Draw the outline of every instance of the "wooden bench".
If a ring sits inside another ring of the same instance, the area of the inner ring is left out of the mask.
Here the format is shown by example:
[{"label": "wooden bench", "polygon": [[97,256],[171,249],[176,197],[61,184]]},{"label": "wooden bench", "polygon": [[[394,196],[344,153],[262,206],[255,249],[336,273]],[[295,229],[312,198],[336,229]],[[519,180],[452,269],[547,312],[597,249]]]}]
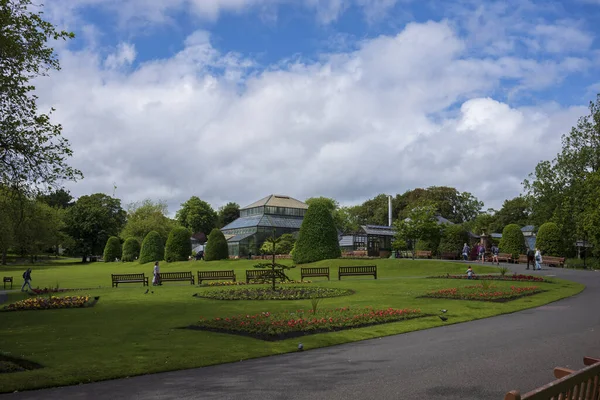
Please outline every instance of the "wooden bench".
[{"label": "wooden bench", "polygon": [[377,278],[377,266],[343,266],[338,268],[338,280],[341,280],[341,276],[350,276],[369,275],[373,275],[376,280]]},{"label": "wooden bench", "polygon": [[527,256],[527,255],[520,254],[518,258],[518,263],[521,264],[527,264],[528,259]]},{"label": "wooden bench", "polygon": [[454,260],[458,259],[458,253],[452,252],[442,252],[441,255],[441,259],[445,259]]},{"label": "wooden bench", "polygon": [[117,288],[119,283],[143,283],[143,286],[147,286],[149,285],[147,276],[146,278],[144,273],[139,273],[137,274],[111,274],[112,286]]},{"label": "wooden bench", "polygon": [[248,283],[252,280],[265,280],[264,276],[267,275],[268,270],[255,269],[253,270],[246,270],[246,283]]},{"label": "wooden bench", "polygon": [[10,287],[12,290],[13,286],[13,277],[3,277],[3,281],[4,289],[6,289],[6,284],[9,283],[10,283]]},{"label": "wooden bench", "polygon": [[557,380],[539,388],[533,390],[523,395],[517,390],[511,391],[505,395],[505,400],[548,400],[552,399],[571,400],[600,400],[600,359],[585,357],[584,362],[585,368],[577,371],[559,367],[554,369],[554,374]]},{"label": "wooden bench", "polygon": [[498,256],[498,262],[504,262],[509,263],[507,262],[512,262],[513,258],[511,253],[499,253]]},{"label": "wooden bench", "polygon": [[193,286],[194,282],[194,277],[191,271],[187,272],[166,272],[160,273],[160,280],[161,282],[170,281],[189,281]]},{"label": "wooden bench", "polygon": [[550,266],[560,266],[562,269],[564,266],[565,258],[563,257],[546,256],[542,256],[542,264],[544,264]]},{"label": "wooden bench", "polygon": [[230,280],[236,283],[236,276],[233,270],[223,270],[219,271],[197,271],[197,278],[198,284],[201,284],[203,280]]},{"label": "wooden bench", "polygon": [[424,257],[425,258],[431,258],[432,254],[432,251],[416,251],[415,256],[418,258]]},{"label": "wooden bench", "polygon": [[302,281],[304,277],[327,277],[328,280],[330,280],[330,276],[329,267],[315,267],[311,268],[301,268],[301,281]]}]

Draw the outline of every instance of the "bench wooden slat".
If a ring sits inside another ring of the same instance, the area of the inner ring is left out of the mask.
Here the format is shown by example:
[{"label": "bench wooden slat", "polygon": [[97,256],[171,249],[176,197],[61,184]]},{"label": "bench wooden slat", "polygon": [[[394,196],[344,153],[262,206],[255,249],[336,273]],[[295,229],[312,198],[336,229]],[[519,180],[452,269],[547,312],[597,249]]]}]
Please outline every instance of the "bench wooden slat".
[{"label": "bench wooden slat", "polygon": [[246,270],[246,283],[248,283],[252,280],[257,280],[269,272],[266,270],[262,270],[256,269],[254,270]]},{"label": "bench wooden slat", "polygon": [[549,265],[553,265],[557,266],[564,267],[565,258],[563,257],[546,256],[542,256],[542,264]]},{"label": "bench wooden slat", "polygon": [[513,259],[512,254],[510,253],[499,253],[498,256],[498,261],[511,262]]},{"label": "bench wooden slat", "polygon": [[302,281],[304,277],[327,277],[328,280],[330,280],[330,274],[329,267],[312,267],[308,268],[301,268],[301,281]]},{"label": "bench wooden slat", "polygon": [[203,280],[223,280],[230,279],[234,282],[236,282],[236,276],[233,270],[223,270],[219,271],[197,271],[198,277],[198,284],[201,284]]},{"label": "bench wooden slat", "polygon": [[505,400],[546,400],[551,399],[574,400],[600,400],[600,362],[593,362],[599,360],[586,357],[583,364],[592,363],[578,371],[557,367],[554,371],[555,376],[559,379],[541,387],[533,390],[523,395],[517,390],[511,391],[505,395]]},{"label": "bench wooden slat", "polygon": [[432,254],[432,251],[416,251],[415,255],[418,259],[420,257],[431,258]]},{"label": "bench wooden slat", "polygon": [[160,273],[160,280],[163,281],[189,281],[193,286],[194,282],[194,277],[191,271],[187,272],[168,272]]},{"label": "bench wooden slat", "polygon": [[376,280],[377,278],[377,266],[341,266],[338,270],[338,278],[340,281],[342,276],[350,276],[369,275],[373,275]]},{"label": "bench wooden slat", "polygon": [[112,287],[118,287],[118,283],[143,283],[143,286],[149,286],[148,280],[148,276],[147,278],[144,273],[138,273],[136,274],[111,274]]}]

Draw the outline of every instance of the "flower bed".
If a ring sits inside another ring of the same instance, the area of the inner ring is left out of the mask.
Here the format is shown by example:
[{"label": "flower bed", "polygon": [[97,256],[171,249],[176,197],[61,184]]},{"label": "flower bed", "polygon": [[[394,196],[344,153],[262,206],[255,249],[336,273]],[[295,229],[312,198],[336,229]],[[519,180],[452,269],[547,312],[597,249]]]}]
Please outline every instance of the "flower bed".
[{"label": "flower bed", "polygon": [[245,288],[216,290],[193,294],[197,297],[221,300],[292,300],[316,298],[336,297],[350,295],[354,293],[352,290],[332,288],[314,287],[279,287],[274,290],[264,287],[260,288],[254,287],[252,288],[249,287]]},{"label": "flower bed", "polygon": [[430,292],[420,297],[465,300],[475,300],[480,301],[503,302],[511,301],[522,297],[544,292],[536,286],[520,287],[511,286],[510,289],[504,288],[498,288],[493,285],[485,287],[484,285],[475,285],[473,286],[467,286],[463,288],[449,288]]},{"label": "flower bed", "polygon": [[31,289],[30,294],[37,295],[47,294],[54,293],[60,293],[74,290],[76,289],[65,289],[49,288],[39,289],[41,288],[37,288],[35,289]]},{"label": "flower bed", "polygon": [[[205,287],[204,286],[208,287],[227,286],[242,286],[249,285],[266,284],[262,282],[257,282],[253,281],[248,283],[243,281],[234,282],[232,281],[213,281],[199,286]],[[278,282],[278,285],[281,284],[287,285],[292,284],[308,284],[313,282],[309,280],[302,281],[290,280],[292,281]]]},{"label": "flower bed", "polygon": [[192,329],[243,335],[269,341],[280,340],[306,335],[344,330],[400,321],[415,318],[428,316],[419,310],[413,309],[395,309],[391,308],[378,310],[371,307],[357,308],[344,307],[343,308],[318,310],[315,314],[312,310],[298,310],[292,313],[288,312],[272,313],[267,312],[251,315],[239,315],[226,318],[202,319],[196,324],[186,327]]},{"label": "flower bed", "polygon": [[[525,275],[521,274],[505,275],[492,275],[488,274],[486,275],[475,275],[473,279],[480,280],[491,280],[508,281],[531,282],[541,282],[550,283],[552,282],[541,276]],[[433,276],[427,277],[433,279],[468,279],[468,276],[466,274],[456,275],[452,275],[449,274],[445,275],[437,276]]]},{"label": "flower bed", "polygon": [[15,302],[4,307],[5,311],[43,310],[49,309],[78,308],[92,306],[96,303],[99,297],[95,297],[91,302],[89,296],[73,296],[57,297],[54,296],[50,297],[35,297]]}]

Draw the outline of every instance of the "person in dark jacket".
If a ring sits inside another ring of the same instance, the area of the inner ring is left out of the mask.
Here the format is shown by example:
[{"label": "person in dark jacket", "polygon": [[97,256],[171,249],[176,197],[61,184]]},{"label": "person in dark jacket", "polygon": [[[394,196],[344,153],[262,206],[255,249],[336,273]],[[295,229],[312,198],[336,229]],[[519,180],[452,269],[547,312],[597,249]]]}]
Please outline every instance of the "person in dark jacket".
[{"label": "person in dark jacket", "polygon": [[31,285],[30,283],[32,279],[31,278],[31,268],[28,268],[23,274],[24,283],[23,284],[21,290],[22,292],[25,291],[25,286],[29,286],[29,290],[33,290]]},{"label": "person in dark jacket", "polygon": [[527,268],[525,269],[529,270],[529,266],[531,262],[532,269],[535,269],[535,253],[533,249],[529,249],[527,253]]}]

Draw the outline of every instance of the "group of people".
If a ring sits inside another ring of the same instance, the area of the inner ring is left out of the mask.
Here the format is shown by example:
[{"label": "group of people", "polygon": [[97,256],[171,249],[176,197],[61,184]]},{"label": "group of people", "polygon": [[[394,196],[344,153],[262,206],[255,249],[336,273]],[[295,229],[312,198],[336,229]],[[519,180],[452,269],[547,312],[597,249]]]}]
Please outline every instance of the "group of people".
[{"label": "group of people", "polygon": [[[535,248],[535,251],[530,249],[527,253],[527,270],[529,270],[530,263],[533,270],[541,270],[541,265],[543,261],[541,251],[537,248]],[[477,261],[484,263],[486,255],[486,250],[485,246],[480,243],[475,246],[475,252]],[[494,243],[490,249],[492,257],[492,264],[495,263],[499,266],[499,261],[498,257],[499,253],[499,248]],[[462,254],[464,261],[468,261],[471,253],[471,249],[466,242],[463,244]]]}]

